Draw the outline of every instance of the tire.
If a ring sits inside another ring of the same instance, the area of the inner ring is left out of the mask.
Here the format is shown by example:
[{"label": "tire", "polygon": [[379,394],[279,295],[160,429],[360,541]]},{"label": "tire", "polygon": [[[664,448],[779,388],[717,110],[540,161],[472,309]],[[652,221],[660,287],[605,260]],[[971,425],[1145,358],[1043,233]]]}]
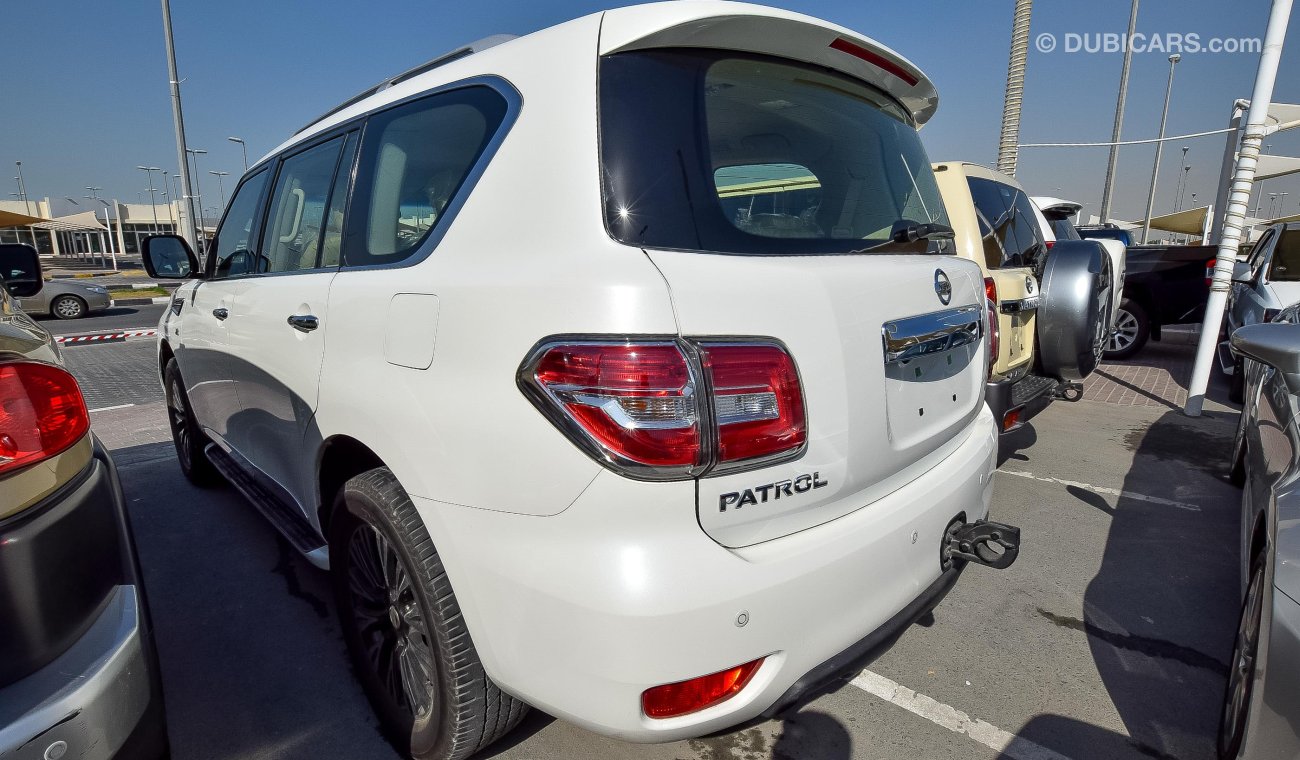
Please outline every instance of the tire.
[{"label": "tire", "polygon": [[1149,340],[1151,327],[1150,319],[1144,307],[1138,302],[1125,298],[1121,303],[1114,327],[1109,335],[1104,358],[1111,360],[1121,360],[1129,358],[1139,352]]},{"label": "tire", "polygon": [[165,366],[163,378],[169,422],[180,468],[187,479],[194,485],[206,488],[220,484],[224,480],[204,452],[209,440],[195,420],[176,359],[172,357]]},{"label": "tire", "polygon": [[1234,359],[1233,372],[1228,378],[1229,382],[1228,395],[1231,402],[1239,404],[1243,404],[1245,400],[1245,363],[1240,359]]},{"label": "tire", "polygon": [[419,760],[463,760],[498,740],[523,719],[528,706],[501,691],[486,675],[437,552],[420,517],[405,491],[388,468],[376,468],[346,481],[335,501],[329,528],[332,583],[340,622],[355,671],[389,740],[399,751]]},{"label": "tire", "polygon": [[1253,561],[1234,645],[1220,719],[1217,747],[1218,755],[1222,760],[1236,760],[1244,740],[1251,696],[1256,675],[1256,665],[1265,592],[1267,546],[1263,547]]},{"label": "tire", "polygon": [[68,320],[82,318],[88,313],[87,303],[79,297],[72,295],[62,295],[55,298],[51,303],[50,312],[56,318]]}]

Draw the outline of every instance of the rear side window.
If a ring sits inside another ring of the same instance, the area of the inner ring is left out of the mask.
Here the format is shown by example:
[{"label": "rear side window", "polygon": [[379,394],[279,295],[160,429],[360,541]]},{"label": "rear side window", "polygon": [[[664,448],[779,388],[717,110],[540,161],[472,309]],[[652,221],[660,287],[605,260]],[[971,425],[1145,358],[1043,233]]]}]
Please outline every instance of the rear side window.
[{"label": "rear side window", "polygon": [[1080,240],[1081,238],[1071,222],[1067,219],[1057,219],[1051,221],[1053,232],[1057,240]]},{"label": "rear side window", "polygon": [[344,253],[346,266],[364,266],[397,263],[413,255],[435,229],[505,117],[507,104],[504,98],[489,87],[469,87],[423,98],[374,115],[367,121],[347,225]]},{"label": "rear side window", "polygon": [[778,255],[879,251],[938,252],[949,250],[948,241],[891,242],[895,233],[910,225],[948,222],[928,158],[906,111],[888,96],[863,82],[827,70],[780,59],[709,50],[655,50],[614,54],[602,60],[600,78],[600,126],[606,221],[611,236],[625,244],[658,248],[741,254]]},{"label": "rear side window", "polygon": [[987,265],[991,268],[1004,268],[1035,267],[1046,247],[1032,203],[1026,195],[1014,187],[980,177],[968,177],[968,183],[976,209],[984,215],[1002,246],[1002,261],[992,261],[990,248],[986,245]]}]

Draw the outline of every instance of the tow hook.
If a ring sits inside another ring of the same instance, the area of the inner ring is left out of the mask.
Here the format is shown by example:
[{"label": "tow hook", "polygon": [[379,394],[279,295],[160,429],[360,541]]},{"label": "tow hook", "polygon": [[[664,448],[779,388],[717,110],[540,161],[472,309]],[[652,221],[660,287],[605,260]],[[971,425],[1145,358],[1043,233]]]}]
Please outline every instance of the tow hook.
[{"label": "tow hook", "polygon": [[1058,386],[1053,395],[1057,398],[1072,402],[1076,402],[1082,399],[1084,389],[1082,384],[1075,382],[1065,382]]},{"label": "tow hook", "polygon": [[958,520],[950,524],[945,534],[945,542],[941,553],[943,569],[947,570],[955,559],[981,564],[996,569],[1005,569],[1014,563],[1018,555],[1020,540],[1020,528],[1013,526],[984,520],[968,523]]}]

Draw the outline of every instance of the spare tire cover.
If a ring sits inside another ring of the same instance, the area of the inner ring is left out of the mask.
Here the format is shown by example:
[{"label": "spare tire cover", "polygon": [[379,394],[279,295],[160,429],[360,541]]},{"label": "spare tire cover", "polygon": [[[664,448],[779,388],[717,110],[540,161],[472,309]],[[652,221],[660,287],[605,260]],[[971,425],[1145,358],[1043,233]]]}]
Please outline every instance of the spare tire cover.
[{"label": "spare tire cover", "polygon": [[1058,240],[1046,257],[1040,278],[1041,301],[1036,317],[1036,362],[1041,374],[1069,381],[1082,381],[1097,367],[1107,342],[1110,313],[1114,296],[1110,257],[1101,244],[1087,240]]}]

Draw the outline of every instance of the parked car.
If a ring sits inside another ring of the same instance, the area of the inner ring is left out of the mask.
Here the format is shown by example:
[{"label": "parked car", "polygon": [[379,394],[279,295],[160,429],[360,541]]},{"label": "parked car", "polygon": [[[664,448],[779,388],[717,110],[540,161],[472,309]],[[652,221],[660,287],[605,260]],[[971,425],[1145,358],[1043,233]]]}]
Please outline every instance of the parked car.
[{"label": "parked car", "polygon": [[1126,252],[1125,284],[1115,329],[1111,334],[1105,356],[1109,359],[1126,359],[1138,353],[1150,339],[1160,341],[1162,327],[1167,325],[1197,323],[1203,319],[1209,284],[1217,249],[1211,246],[1154,245],[1129,247]]},{"label": "parked car", "polygon": [[159,760],[168,754],[161,685],[153,634],[124,502],[113,463],[90,430],[88,412],[76,380],[63,367],[51,335],[15,306],[15,298],[34,296],[42,286],[37,250],[25,245],[7,245],[0,249],[0,446],[0,654],[0,757]]},{"label": "parked car", "polygon": [[1300,757],[1300,734],[1295,719],[1300,712],[1300,594],[1300,498],[1295,487],[1300,469],[1300,380],[1300,326],[1294,306],[1277,315],[1277,322],[1246,325],[1231,333],[1231,350],[1242,358],[1247,391],[1232,457],[1232,479],[1243,488],[1240,540],[1243,600],[1228,676],[1218,738],[1219,757],[1256,760]]},{"label": "parked car", "polygon": [[[1082,209],[1082,204],[1054,197],[1037,196],[1030,199],[1041,212],[1040,223],[1045,226],[1044,235],[1048,240],[1049,246],[1060,240],[1083,240],[1071,219]],[[1123,294],[1125,280],[1127,244],[1117,238],[1097,237],[1092,239],[1101,244],[1111,260],[1112,294]],[[1114,297],[1108,326],[1112,332],[1119,329],[1119,316],[1122,298]],[[1126,322],[1124,328],[1130,330],[1134,327]]]},{"label": "parked car", "polygon": [[[1003,434],[1019,429],[1057,397],[1078,400],[1082,394],[1080,382],[1092,372],[1102,352],[1109,323],[1112,288],[1100,286],[1111,281],[1110,265],[1099,243],[1071,240],[1049,251],[1049,230],[1041,214],[1015,179],[985,167],[961,161],[934,164],[938,185],[954,227],[957,254],[980,265],[988,299],[997,314],[996,349],[985,390],[986,400]],[[1052,336],[1045,344],[1039,337]]]},{"label": "parked car", "polygon": [[986,521],[998,439],[982,393],[989,356],[984,284],[977,265],[950,254],[948,219],[916,129],[936,110],[934,85],[907,59],[862,35],[807,16],[737,2],[647,3],[600,13],[490,47],[470,46],[383,83],[312,123],[251,168],[236,188],[202,266],[179,237],[158,235],[143,243],[149,273],[182,255],[189,274],[159,325],[159,363],[181,470],[198,484],[228,478],[314,563],[330,568],[343,632],[359,678],[393,744],[417,758],[465,757],[501,737],[533,706],[595,731],[641,743],[700,736],[798,704],[937,605],[968,560],[1003,567],[1016,557],[1018,530]]},{"label": "parked car", "polygon": [[[61,319],[76,319],[88,316],[91,312],[106,310],[112,303],[108,289],[100,285],[90,284],[67,280],[51,280],[34,296],[18,299],[18,306],[30,315],[48,315]],[[16,244],[2,244],[1,250]]]},{"label": "parked car", "polygon": [[1127,230],[1113,223],[1076,225],[1076,229],[1082,238],[1099,240],[1109,239],[1118,241],[1131,248],[1134,244],[1131,233]]},{"label": "parked car", "polygon": [[[1225,321],[1228,334],[1245,325],[1267,322],[1283,308],[1300,300],[1300,222],[1274,224],[1262,234],[1248,256],[1235,265],[1233,280]],[[1229,358],[1230,362],[1221,362],[1224,370],[1229,376],[1230,399],[1240,404],[1243,400],[1244,386],[1240,357],[1232,358],[1221,349],[1220,359]]]}]

